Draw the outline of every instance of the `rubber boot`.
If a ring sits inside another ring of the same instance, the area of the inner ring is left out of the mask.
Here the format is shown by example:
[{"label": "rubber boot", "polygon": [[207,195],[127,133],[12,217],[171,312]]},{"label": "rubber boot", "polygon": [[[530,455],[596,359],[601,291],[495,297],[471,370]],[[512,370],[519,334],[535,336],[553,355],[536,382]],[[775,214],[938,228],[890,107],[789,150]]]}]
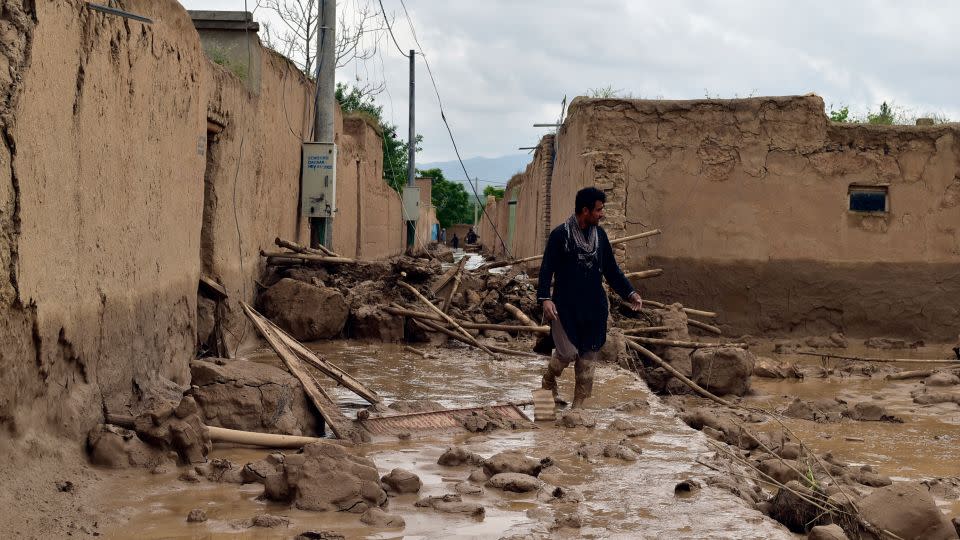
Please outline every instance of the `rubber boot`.
[{"label": "rubber boot", "polygon": [[584,400],[592,396],[592,392],[594,377],[594,363],[589,359],[579,358],[575,365],[575,375],[576,379],[574,396],[572,408],[577,409],[583,408]]},{"label": "rubber boot", "polygon": [[555,356],[551,356],[544,370],[544,374],[542,380],[542,389],[551,390],[555,403],[566,406],[566,402],[559,397],[557,378],[561,375],[563,370],[566,366],[559,361]]}]

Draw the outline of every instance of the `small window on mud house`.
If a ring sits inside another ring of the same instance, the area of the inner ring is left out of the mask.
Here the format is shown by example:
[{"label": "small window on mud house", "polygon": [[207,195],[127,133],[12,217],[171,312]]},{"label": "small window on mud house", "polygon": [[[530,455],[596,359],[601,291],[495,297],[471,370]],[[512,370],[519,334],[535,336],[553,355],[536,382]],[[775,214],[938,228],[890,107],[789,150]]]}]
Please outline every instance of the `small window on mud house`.
[{"label": "small window on mud house", "polygon": [[883,212],[889,212],[889,207],[888,186],[873,186],[851,185],[848,190],[849,200],[849,210],[853,212],[862,212],[866,213]]}]

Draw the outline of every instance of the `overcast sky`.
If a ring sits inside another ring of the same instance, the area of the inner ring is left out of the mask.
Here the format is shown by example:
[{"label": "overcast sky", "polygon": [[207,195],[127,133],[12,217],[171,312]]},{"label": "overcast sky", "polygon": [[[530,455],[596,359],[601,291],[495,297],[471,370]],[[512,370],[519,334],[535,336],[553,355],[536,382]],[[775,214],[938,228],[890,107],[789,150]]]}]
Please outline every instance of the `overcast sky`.
[{"label": "overcast sky", "polygon": [[[936,113],[960,120],[960,40],[954,28],[960,17],[960,2],[873,0],[850,1],[702,0],[646,1],[636,0],[590,0],[575,2],[560,0],[404,0],[423,50],[431,64],[462,157],[515,155],[518,146],[533,146],[545,130],[530,126],[536,122],[551,122],[560,115],[560,101],[606,86],[637,97],[677,99],[818,93],[829,106],[847,104],[860,115],[887,99],[914,116]],[[337,80],[386,81],[388,91],[376,97],[402,133],[407,133],[407,62],[385,36],[376,58],[340,69]],[[417,131],[425,137],[418,162],[454,159],[454,153],[440,118],[438,104],[423,64],[417,63]],[[387,12],[396,17],[393,30],[402,49],[416,48],[399,0],[382,0]],[[243,10],[243,0],[180,0],[189,9]],[[343,10],[352,10],[367,0],[338,1]],[[262,22],[274,16],[261,7],[254,16]],[[257,0],[247,0],[251,10]]]}]

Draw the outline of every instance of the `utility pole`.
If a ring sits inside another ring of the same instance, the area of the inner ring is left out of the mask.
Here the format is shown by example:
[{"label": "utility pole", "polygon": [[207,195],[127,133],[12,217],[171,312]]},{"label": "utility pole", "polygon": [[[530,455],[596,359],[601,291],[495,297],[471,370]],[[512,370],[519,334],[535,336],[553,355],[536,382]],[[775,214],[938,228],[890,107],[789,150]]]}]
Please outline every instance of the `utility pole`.
[{"label": "utility pole", "polygon": [[[336,0],[320,0],[318,8],[319,16],[317,24],[317,52],[315,58],[317,63],[316,78],[314,133],[313,142],[334,143],[335,69]],[[332,228],[333,215],[329,217],[310,217],[311,246],[323,245],[329,247],[332,241]],[[335,200],[327,201],[335,210]]]},{"label": "utility pole", "polygon": [[[475,178],[473,184],[474,186],[472,190],[474,194],[474,217],[473,222],[474,226],[478,225],[478,206],[481,202],[479,199],[479,178]],[[468,182],[470,181],[468,178]]]},{"label": "utility pole", "polygon": [[[415,50],[409,50],[409,120],[408,143],[408,157],[407,188],[415,188],[415,155],[416,149],[415,114]],[[407,215],[407,246],[413,246],[415,242],[416,230],[416,220],[418,216]]]}]

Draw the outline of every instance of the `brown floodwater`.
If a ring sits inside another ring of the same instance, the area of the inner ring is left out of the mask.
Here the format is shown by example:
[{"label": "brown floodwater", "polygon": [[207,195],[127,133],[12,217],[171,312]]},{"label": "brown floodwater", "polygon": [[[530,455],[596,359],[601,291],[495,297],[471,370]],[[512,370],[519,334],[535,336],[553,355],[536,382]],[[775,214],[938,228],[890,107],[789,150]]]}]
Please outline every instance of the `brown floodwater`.
[{"label": "brown floodwater", "polygon": [[[837,423],[821,423],[798,419],[785,419],[785,424],[818,453],[829,451],[845,462],[860,465],[867,464],[895,480],[921,480],[942,477],[957,477],[960,473],[960,410],[955,403],[920,405],[913,402],[910,392],[923,388],[922,379],[887,381],[883,371],[869,376],[849,376],[837,369],[851,362],[835,359],[824,360],[806,355],[772,355],[770,343],[753,348],[758,355],[766,355],[778,361],[789,361],[805,367],[833,369],[833,374],[825,378],[810,377],[800,380],[782,380],[754,378],[752,386],[756,394],[746,399],[746,403],[770,410],[783,410],[794,398],[809,399],[838,398],[853,406],[856,402],[872,401],[881,404],[892,414],[901,418],[903,423],[877,422],[860,422],[846,419]],[[839,355],[888,358],[949,358],[953,353],[948,346],[929,346],[913,350],[879,351],[858,346],[845,349],[828,351]],[[938,504],[952,516],[960,515],[960,501],[939,499]],[[879,364],[882,370],[895,365],[906,370],[938,368],[944,365],[894,364]]]},{"label": "brown floodwater", "polygon": [[[597,420],[597,428],[562,429],[543,422],[535,429],[497,431],[481,435],[464,433],[429,434],[405,441],[391,440],[362,445],[356,449],[375,461],[382,475],[399,466],[417,473],[424,483],[420,494],[390,497],[388,512],[401,515],[407,523],[403,530],[375,529],[360,523],[358,514],[300,511],[285,505],[257,500],[263,489],[259,484],[186,483],[176,479],[181,470],[155,476],[143,471],[126,471],[112,479],[112,497],[103,503],[116,526],[104,527],[107,538],[289,538],[305,530],[333,529],[351,538],[490,538],[531,533],[538,537],[577,538],[796,538],[782,527],[725,491],[709,486],[691,497],[675,498],[674,487],[679,480],[713,474],[694,460],[709,451],[703,435],[680,423],[672,409],[662,404],[634,374],[614,367],[600,366],[597,372],[594,396],[586,405]],[[320,352],[382,395],[386,401],[432,399],[450,408],[531,399],[531,391],[538,388],[542,359],[516,357],[499,363],[462,348],[439,348],[431,360],[404,351],[398,346],[337,341],[314,345]],[[464,502],[479,502],[486,507],[486,517],[481,521],[412,506],[418,496],[452,494],[454,484],[467,478],[472,467],[441,467],[436,463],[440,453],[454,443],[485,456],[509,449],[521,449],[533,457],[551,456],[557,464],[541,473],[548,483],[578,490],[585,496],[579,507],[583,528],[550,531],[553,507],[532,494],[514,494],[486,488],[481,496],[463,496]],[[606,427],[618,417],[634,421],[654,431],[650,436],[631,439],[644,450],[636,463],[607,458],[592,464],[575,455],[580,442],[618,442],[624,435]],[[241,529],[236,523],[264,512],[289,518],[292,526],[278,529]],[[216,447],[212,457],[225,457],[239,465],[264,457],[269,451]],[[331,385],[348,415],[353,415],[360,398]],[[613,408],[636,399],[649,401],[649,411],[621,412]],[[193,508],[204,508],[210,519],[204,523],[185,523],[186,514]],[[561,379],[561,393],[572,395],[572,368]],[[271,354],[260,354],[255,361],[277,362]]]}]

